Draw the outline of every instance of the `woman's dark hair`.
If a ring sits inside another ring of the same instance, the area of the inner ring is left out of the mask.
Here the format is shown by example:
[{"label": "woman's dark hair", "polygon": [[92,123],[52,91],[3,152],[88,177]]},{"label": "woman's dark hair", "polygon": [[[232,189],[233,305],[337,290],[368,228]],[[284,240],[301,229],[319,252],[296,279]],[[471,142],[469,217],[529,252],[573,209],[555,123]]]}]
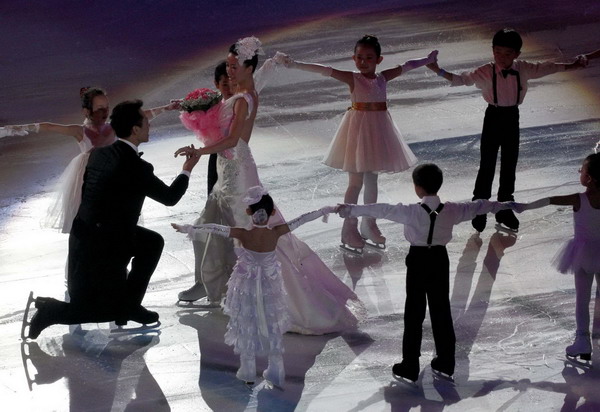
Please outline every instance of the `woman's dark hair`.
[{"label": "woman's dark hair", "polygon": [[356,53],[356,50],[358,46],[365,46],[373,48],[375,52],[377,57],[380,57],[381,53],[381,47],[377,37],[370,35],[364,35],[362,38],[357,41],[354,49],[354,53]]},{"label": "woman's dark hair", "polygon": [[414,184],[423,188],[427,194],[433,195],[437,193],[441,187],[443,182],[443,174],[441,169],[436,165],[432,163],[424,164],[418,166],[413,170],[412,177]]},{"label": "woman's dark hair", "polygon": [[[252,74],[255,71],[258,64],[258,55],[255,50],[255,53],[251,59],[245,60],[244,59],[243,63],[245,67],[251,66],[252,68]],[[238,56],[238,52],[236,50],[236,45],[235,43],[231,45],[229,49],[229,53],[234,54],[232,55]]]},{"label": "woman's dark hair", "polygon": [[130,100],[122,102],[115,106],[110,117],[110,123],[116,135],[120,138],[125,138],[130,137],[134,126],[142,127],[144,115],[139,112],[144,103],[137,99],[135,100]]},{"label": "woman's dark hair", "polygon": [[263,195],[260,201],[254,204],[247,206],[251,209],[252,213],[254,213],[259,210],[261,209],[265,209],[265,211],[269,217],[274,209],[274,204],[273,200],[269,194],[264,194],[266,195]]},{"label": "woman's dark hair", "polygon": [[80,90],[80,95],[82,108],[87,109],[91,112],[93,111],[93,99],[97,96],[107,96],[104,90],[98,87],[82,87]]},{"label": "woman's dark hair", "polygon": [[596,187],[600,187],[600,153],[595,153],[586,157],[585,161],[587,162],[588,172],[590,176],[595,182]]}]

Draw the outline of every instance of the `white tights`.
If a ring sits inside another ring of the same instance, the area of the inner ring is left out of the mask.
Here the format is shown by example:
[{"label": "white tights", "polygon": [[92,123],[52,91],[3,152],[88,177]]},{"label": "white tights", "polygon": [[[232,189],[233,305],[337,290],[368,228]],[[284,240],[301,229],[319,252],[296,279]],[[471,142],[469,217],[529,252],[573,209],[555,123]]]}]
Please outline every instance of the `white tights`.
[{"label": "white tights", "polygon": [[[600,272],[595,274],[590,274],[580,269],[574,276],[576,295],[576,320],[577,330],[589,333],[590,327],[590,310],[589,308],[591,296],[591,291],[594,278],[595,276],[596,280],[597,289],[600,284]],[[596,305],[600,304],[600,298],[597,291],[596,294]]]},{"label": "white tights", "polygon": [[369,172],[359,173],[349,172],[349,181],[347,190],[344,199],[344,203],[357,204],[360,192],[362,189],[364,183],[364,189],[363,196],[364,204],[376,203],[378,196],[378,173]]}]

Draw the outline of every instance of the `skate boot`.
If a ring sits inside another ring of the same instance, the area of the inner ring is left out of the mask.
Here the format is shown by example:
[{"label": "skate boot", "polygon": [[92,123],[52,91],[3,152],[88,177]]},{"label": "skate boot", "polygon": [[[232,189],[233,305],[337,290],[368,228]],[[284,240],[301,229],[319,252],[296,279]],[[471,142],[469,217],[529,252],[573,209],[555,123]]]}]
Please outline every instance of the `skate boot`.
[{"label": "skate boot", "polygon": [[342,242],[341,247],[344,249],[354,253],[361,254],[363,250],[365,243],[359,233],[358,228],[358,218],[346,218],[342,227],[341,242]]},{"label": "skate boot", "polygon": [[267,369],[263,372],[263,376],[265,380],[272,385],[277,387],[282,388],[285,381],[285,372],[283,360],[281,353],[274,355],[270,355],[268,359],[268,365]]},{"label": "skate boot", "polygon": [[[52,313],[48,306],[52,303],[51,302],[56,300],[51,298],[39,297],[35,299],[32,298],[32,293],[31,291],[28,301],[23,323],[22,334],[22,338],[36,339],[45,328],[54,324]],[[29,323],[25,320],[28,315],[30,304],[35,301],[36,312]],[[28,324],[29,328],[29,334],[25,336],[25,328]]]},{"label": "skate boot", "polygon": [[501,230],[506,230],[510,232],[518,232],[519,226],[519,221],[514,214],[512,210],[502,210],[495,214],[497,223],[496,227]]},{"label": "skate boot", "polygon": [[192,287],[186,290],[179,293],[178,296],[179,301],[188,302],[193,302],[200,299],[205,296],[203,283],[197,281]]},{"label": "skate boot", "polygon": [[566,347],[566,355],[568,358],[575,359],[578,357],[582,360],[589,361],[591,360],[592,349],[590,335],[588,331],[582,331],[578,330],[576,333],[576,337],[574,343]]},{"label": "skate boot", "polygon": [[454,360],[446,361],[436,356],[432,359],[431,364],[432,372],[438,377],[448,380],[453,381],[452,375],[454,374],[455,363]]},{"label": "skate boot", "polygon": [[481,233],[485,229],[487,220],[487,216],[485,215],[478,215],[473,219],[472,220],[472,225],[474,229]]},{"label": "skate boot", "polygon": [[236,373],[236,377],[244,382],[249,385],[254,384],[256,377],[256,367],[255,356],[252,354],[240,354],[240,367]]},{"label": "skate boot", "polygon": [[392,370],[394,378],[395,378],[401,381],[406,380],[412,381],[414,383],[417,381],[419,373],[419,364],[418,360],[412,361],[403,360],[401,363],[394,364]]},{"label": "skate boot", "polygon": [[375,247],[381,249],[385,249],[385,245],[386,239],[381,233],[378,227],[374,218],[363,217],[361,223],[360,229],[361,235],[367,245]]}]

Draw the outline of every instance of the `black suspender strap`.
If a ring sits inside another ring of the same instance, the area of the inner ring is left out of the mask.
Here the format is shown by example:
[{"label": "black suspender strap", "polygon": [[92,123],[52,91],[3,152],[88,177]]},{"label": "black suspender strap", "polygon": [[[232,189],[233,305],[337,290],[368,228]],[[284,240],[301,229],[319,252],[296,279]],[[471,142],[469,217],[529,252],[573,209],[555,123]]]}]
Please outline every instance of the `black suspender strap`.
[{"label": "black suspender strap", "polygon": [[442,210],[444,206],[443,202],[442,204],[441,202],[434,212],[433,210],[432,212],[431,208],[426,205],[427,204],[420,203],[421,207],[429,214],[430,220],[430,224],[427,242],[428,247],[431,247],[435,223],[437,216]]},{"label": "black suspender strap", "polygon": [[497,91],[497,76],[495,68],[495,65],[492,63],[491,65],[493,74],[492,78],[493,82],[493,91],[494,105],[498,106]]},{"label": "black suspender strap", "polygon": [[516,72],[517,84],[517,98],[516,105],[519,105],[520,98],[520,94],[522,89],[520,79],[520,74],[517,70]]}]

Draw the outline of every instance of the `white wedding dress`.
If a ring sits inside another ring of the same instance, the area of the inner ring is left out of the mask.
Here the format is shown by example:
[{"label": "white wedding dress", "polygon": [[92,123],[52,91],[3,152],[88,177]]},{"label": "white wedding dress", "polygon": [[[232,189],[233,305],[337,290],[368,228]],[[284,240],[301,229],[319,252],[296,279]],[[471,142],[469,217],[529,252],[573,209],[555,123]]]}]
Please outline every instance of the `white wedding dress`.
[{"label": "white wedding dress", "polygon": [[[280,237],[276,251],[277,257],[281,264],[281,272],[287,294],[286,302],[289,310],[291,325],[290,331],[305,334],[322,334],[342,331],[355,328],[359,318],[364,317],[364,307],[354,292],[338,279],[335,275],[308,246],[294,235],[290,233]],[[261,185],[254,160],[248,145],[244,140],[240,139],[236,147],[229,151],[233,154],[231,160],[219,153],[217,163],[218,179],[200,217],[194,224],[213,223],[236,227],[251,227],[251,218],[245,213],[246,205],[241,201],[249,187]],[[196,279],[204,284],[209,300],[219,302],[226,290],[226,285],[236,260],[233,239],[203,233],[194,243],[196,270]],[[248,102],[249,108],[248,112],[252,113],[253,100],[249,94],[236,94],[224,103],[221,112],[222,131],[226,136],[233,117],[233,104],[238,98],[243,98]],[[284,222],[282,215],[278,212],[269,222],[270,227]],[[276,193],[270,194],[276,199]]]}]

